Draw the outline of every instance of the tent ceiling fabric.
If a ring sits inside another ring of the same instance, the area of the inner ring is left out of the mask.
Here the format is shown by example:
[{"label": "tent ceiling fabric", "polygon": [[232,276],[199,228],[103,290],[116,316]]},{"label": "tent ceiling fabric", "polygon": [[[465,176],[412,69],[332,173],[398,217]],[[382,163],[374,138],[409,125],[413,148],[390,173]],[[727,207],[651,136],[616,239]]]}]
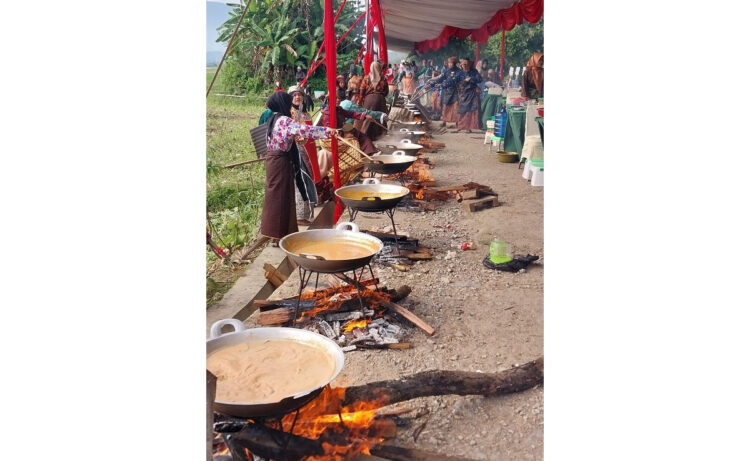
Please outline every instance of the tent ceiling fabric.
[{"label": "tent ceiling fabric", "polygon": [[402,51],[437,49],[445,45],[450,35],[462,38],[470,37],[474,40],[484,44],[488,38],[502,29],[508,30],[525,21],[537,23],[543,10],[543,0],[380,0],[383,15],[388,47],[393,50]]}]

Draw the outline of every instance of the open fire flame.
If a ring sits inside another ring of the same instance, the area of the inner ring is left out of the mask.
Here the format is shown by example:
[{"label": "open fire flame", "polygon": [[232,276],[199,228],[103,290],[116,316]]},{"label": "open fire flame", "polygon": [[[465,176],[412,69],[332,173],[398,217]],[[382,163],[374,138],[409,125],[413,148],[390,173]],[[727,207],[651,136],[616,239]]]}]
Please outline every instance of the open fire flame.
[{"label": "open fire flame", "polygon": [[357,328],[365,328],[369,322],[367,319],[361,319],[363,320],[350,321],[346,324],[343,326],[342,331],[345,332],[349,332]]},{"label": "open fire flame", "polygon": [[[385,440],[382,436],[382,430],[374,423],[377,410],[383,406],[374,401],[366,402],[357,402],[349,407],[341,407],[347,389],[327,386],[320,395],[300,410],[293,434],[312,439],[322,439],[322,445],[326,454],[322,456],[308,456],[301,461],[345,461],[357,454],[369,454],[369,448]],[[343,436],[347,444],[338,444],[327,441],[333,433]],[[290,427],[294,419],[294,413],[285,415],[282,422],[285,427]]]}]

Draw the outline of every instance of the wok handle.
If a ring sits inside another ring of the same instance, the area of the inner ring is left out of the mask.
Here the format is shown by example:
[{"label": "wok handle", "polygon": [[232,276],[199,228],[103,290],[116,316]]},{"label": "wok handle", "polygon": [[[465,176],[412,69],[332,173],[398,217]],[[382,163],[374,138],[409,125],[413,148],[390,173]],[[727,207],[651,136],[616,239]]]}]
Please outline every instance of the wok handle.
[{"label": "wok handle", "polygon": [[409,132],[408,128],[402,128],[398,131],[404,133],[405,133]]},{"label": "wok handle", "polygon": [[360,199],[363,201],[380,201],[382,200],[381,197],[377,196],[365,196]]},{"label": "wok handle", "polygon": [[363,185],[370,184],[380,184],[380,180],[376,178],[365,178],[362,183]]},{"label": "wok handle", "polygon": [[[350,230],[354,232],[359,232],[359,226],[356,224],[352,222],[342,222],[337,225],[335,229],[338,230]],[[346,229],[348,227],[351,229]]]},{"label": "wok handle", "polygon": [[403,150],[397,150],[393,152],[392,155],[406,155],[405,151]]},{"label": "wok handle", "polygon": [[411,144],[411,140],[407,138],[400,140],[400,143],[405,144]]},{"label": "wok handle", "polygon": [[324,260],[325,260],[325,258],[319,255],[310,254],[304,253],[300,253],[299,256],[307,259]]},{"label": "wok handle", "polygon": [[223,319],[216,322],[211,326],[210,331],[210,339],[214,339],[224,335],[221,331],[225,325],[231,325],[234,330],[232,333],[246,330],[247,328],[240,320],[232,318],[233,319]]}]

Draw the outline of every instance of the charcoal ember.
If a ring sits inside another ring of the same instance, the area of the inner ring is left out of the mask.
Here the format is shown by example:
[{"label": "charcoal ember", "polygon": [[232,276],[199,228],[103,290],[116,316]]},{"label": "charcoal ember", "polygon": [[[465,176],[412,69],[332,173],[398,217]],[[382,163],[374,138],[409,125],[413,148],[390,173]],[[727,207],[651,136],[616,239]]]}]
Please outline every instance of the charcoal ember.
[{"label": "charcoal ember", "polygon": [[334,320],[332,326],[335,333],[335,336],[338,337],[341,335],[341,325],[340,321],[336,320],[335,322]]},{"label": "charcoal ember", "polygon": [[369,331],[369,333],[373,340],[374,340],[377,342],[382,342],[382,339],[377,329],[375,328],[370,328]]},{"label": "charcoal ember", "polygon": [[360,311],[353,311],[351,312],[340,312],[330,313],[325,315],[325,320],[330,322],[335,321],[357,320],[363,318],[363,313]]},{"label": "charcoal ember", "polygon": [[387,324],[384,328],[386,334],[391,335],[398,335],[401,333],[402,329],[398,325],[392,324]]},{"label": "charcoal ember", "polygon": [[347,345],[349,346],[342,347],[342,351],[345,352],[347,352],[352,351],[357,349],[356,345]]},{"label": "charcoal ember", "polygon": [[361,329],[353,329],[352,332],[355,339],[356,340],[365,340],[370,339],[368,334],[364,333]]},{"label": "charcoal ember", "polygon": [[381,318],[379,318],[374,320],[368,325],[372,327],[376,327],[382,325],[383,325],[386,323],[385,319]]},{"label": "charcoal ember", "polygon": [[318,326],[322,334],[329,338],[332,338],[336,337],[334,330],[330,324],[324,320],[319,320],[318,322]]}]

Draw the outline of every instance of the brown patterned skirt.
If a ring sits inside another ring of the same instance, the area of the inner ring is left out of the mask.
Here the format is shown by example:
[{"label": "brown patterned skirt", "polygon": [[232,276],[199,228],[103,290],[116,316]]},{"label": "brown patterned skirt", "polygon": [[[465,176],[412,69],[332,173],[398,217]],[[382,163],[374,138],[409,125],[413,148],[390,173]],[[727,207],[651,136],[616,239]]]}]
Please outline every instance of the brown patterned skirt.
[{"label": "brown patterned skirt", "polygon": [[454,103],[443,106],[442,120],[449,123],[453,123],[458,121],[458,101],[454,102]]},{"label": "brown patterned skirt", "polygon": [[475,110],[462,114],[458,114],[457,130],[480,130],[479,119],[479,112]]},{"label": "brown patterned skirt", "polygon": [[260,233],[270,238],[279,239],[287,235],[298,231],[296,216],[294,173],[294,168],[287,152],[275,150],[267,152],[266,169],[266,188],[263,206]]}]

